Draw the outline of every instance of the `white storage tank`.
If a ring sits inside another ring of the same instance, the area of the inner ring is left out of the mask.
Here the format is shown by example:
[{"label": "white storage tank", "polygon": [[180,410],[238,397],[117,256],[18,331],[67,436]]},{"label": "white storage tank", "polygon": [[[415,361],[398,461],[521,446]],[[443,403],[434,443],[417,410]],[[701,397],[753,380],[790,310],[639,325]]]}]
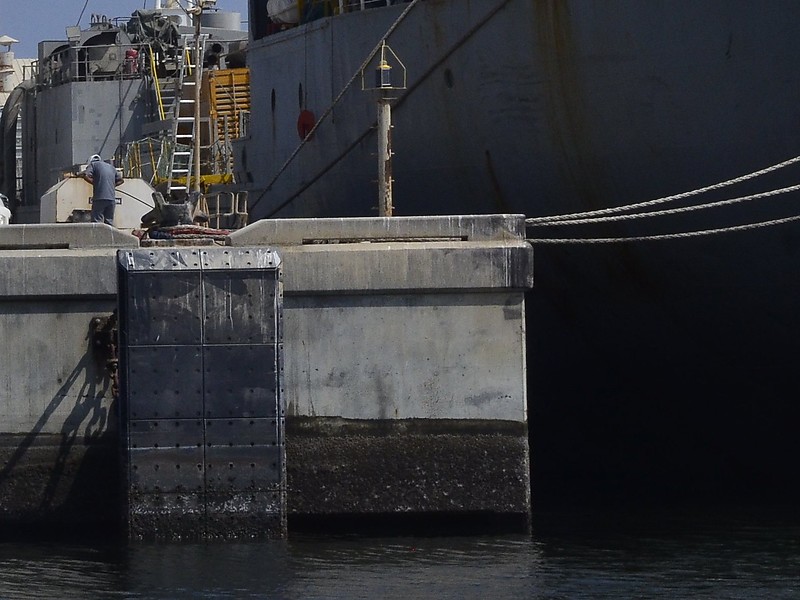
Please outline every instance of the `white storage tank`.
[{"label": "white storage tank", "polygon": [[205,11],[201,17],[201,23],[203,27],[233,30],[237,31],[242,29],[241,16],[239,12],[215,11]]},{"label": "white storage tank", "polygon": [[[90,221],[92,186],[82,177],[70,176],[53,185],[41,198],[40,223],[60,223]],[[140,228],[142,216],[154,207],[152,195],[155,190],[144,180],[137,178],[129,178],[116,188],[116,206],[113,225],[118,229],[129,230]]]}]

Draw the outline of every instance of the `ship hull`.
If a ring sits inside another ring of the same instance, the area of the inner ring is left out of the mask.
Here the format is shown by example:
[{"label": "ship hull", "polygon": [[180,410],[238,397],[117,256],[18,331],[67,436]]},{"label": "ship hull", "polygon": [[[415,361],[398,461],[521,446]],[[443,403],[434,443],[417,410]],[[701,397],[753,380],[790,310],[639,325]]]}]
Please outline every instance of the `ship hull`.
[{"label": "ship hull", "polygon": [[[759,4],[710,0],[685,4],[579,0],[569,2],[426,0],[415,5],[387,42],[408,68],[408,90],[396,92],[392,129],[395,215],[521,212],[531,217],[589,210],[637,202],[694,189],[751,172],[800,154],[800,76],[794,30],[800,21],[800,5],[788,1]],[[797,498],[800,484],[787,474],[799,452],[792,425],[800,415],[791,398],[800,327],[794,304],[800,290],[794,270],[800,255],[800,226],[791,224],[704,237],[604,244],[536,244],[536,282],[528,298],[528,361],[534,504],[603,497],[636,502],[644,498]],[[248,58],[252,74],[252,122],[249,138],[237,144],[239,179],[251,188],[251,220],[264,217],[373,215],[377,212],[376,101],[356,80],[301,149],[296,120],[303,109],[323,116],[374,45],[408,6],[403,4],[318,21],[252,42]],[[794,195],[665,219],[614,223],[593,227],[531,228],[531,237],[626,237],[729,227],[791,215]],[[710,200],[796,184],[800,171],[796,166],[709,195]]]},{"label": "ship hull", "polygon": [[[408,89],[395,91],[392,138],[396,214],[522,212],[532,217],[634,202],[699,187],[755,170],[797,154],[800,76],[795,73],[800,50],[793,41],[793,28],[800,19],[800,8],[788,1],[754,7],[746,2],[705,1],[689,7],[621,1],[546,2],[530,0],[424,0],[411,9],[387,41],[408,69]],[[321,20],[253,42],[247,56],[253,75],[251,132],[239,161],[240,181],[247,182],[256,195],[253,216],[368,215],[377,212],[376,96],[363,90],[358,76],[329,113],[330,107],[372,49],[408,5],[404,4]],[[296,123],[302,109],[325,117],[307,144],[286,164],[301,142]]]}]

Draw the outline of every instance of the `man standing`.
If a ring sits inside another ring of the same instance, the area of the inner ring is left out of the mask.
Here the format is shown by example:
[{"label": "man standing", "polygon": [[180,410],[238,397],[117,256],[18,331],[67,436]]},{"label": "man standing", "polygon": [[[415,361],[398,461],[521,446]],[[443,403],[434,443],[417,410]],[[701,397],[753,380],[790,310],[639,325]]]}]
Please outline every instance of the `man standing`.
[{"label": "man standing", "polygon": [[91,156],[83,177],[93,186],[91,218],[92,222],[105,223],[113,227],[113,221],[115,209],[115,187],[123,183],[123,178],[111,164],[103,161],[99,155],[95,154]]}]

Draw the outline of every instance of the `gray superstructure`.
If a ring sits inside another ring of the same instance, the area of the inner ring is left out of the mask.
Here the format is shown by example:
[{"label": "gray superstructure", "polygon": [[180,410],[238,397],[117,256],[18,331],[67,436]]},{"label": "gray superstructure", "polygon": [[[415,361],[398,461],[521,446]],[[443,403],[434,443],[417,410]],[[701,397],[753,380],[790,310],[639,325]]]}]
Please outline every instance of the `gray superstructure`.
[{"label": "gray superstructure", "polygon": [[[182,63],[184,48],[192,46],[194,30],[175,10],[155,11],[138,10],[125,19],[93,15],[90,28],[68,27],[66,40],[40,42],[34,78],[20,86],[17,101],[21,109],[14,119],[21,121],[22,139],[23,182],[21,196],[13,208],[16,222],[37,222],[39,218],[39,198],[67,173],[76,173],[92,154],[98,153],[105,159],[114,159],[117,166],[153,181],[156,169],[169,170],[158,163],[166,142],[174,150],[174,140],[169,140],[169,114],[163,115],[165,104],[180,97],[180,92],[166,99],[166,87],[173,84]],[[244,41],[247,32],[241,30],[239,13],[206,14],[201,30],[206,53],[226,51]],[[141,140],[145,151],[138,149],[134,157],[129,146]],[[0,189],[11,185],[9,177],[0,179]],[[6,138],[4,146],[14,141]]]}]

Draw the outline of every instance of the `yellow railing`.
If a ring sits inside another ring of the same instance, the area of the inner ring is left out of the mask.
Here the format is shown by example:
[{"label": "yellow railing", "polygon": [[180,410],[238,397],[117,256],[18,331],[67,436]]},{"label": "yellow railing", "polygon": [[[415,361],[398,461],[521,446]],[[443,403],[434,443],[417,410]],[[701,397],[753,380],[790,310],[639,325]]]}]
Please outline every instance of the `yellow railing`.
[{"label": "yellow railing", "polygon": [[184,54],[183,59],[185,64],[187,68],[187,75],[191,76],[193,71],[195,61],[192,61],[192,51],[188,46],[184,50]]},{"label": "yellow railing", "polygon": [[154,52],[152,46],[148,46],[150,58],[150,66],[154,81],[154,85],[155,89],[159,112],[159,116],[162,121],[165,120],[165,115],[159,80],[157,73],[157,69]]}]

